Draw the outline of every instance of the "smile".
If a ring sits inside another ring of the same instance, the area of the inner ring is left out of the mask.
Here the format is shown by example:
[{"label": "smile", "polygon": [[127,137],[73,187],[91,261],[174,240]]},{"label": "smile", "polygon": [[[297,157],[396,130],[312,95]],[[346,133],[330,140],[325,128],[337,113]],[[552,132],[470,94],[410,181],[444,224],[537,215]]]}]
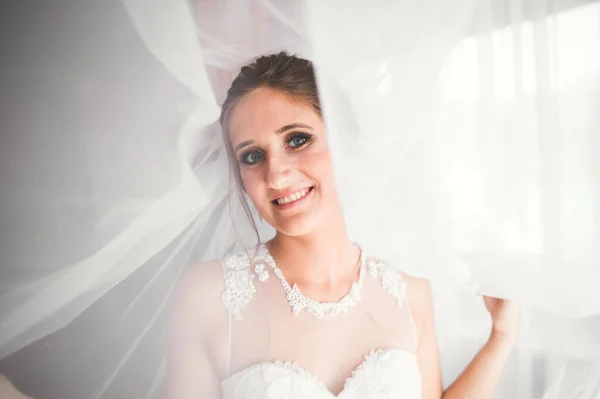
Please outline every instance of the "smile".
[{"label": "smile", "polygon": [[272,202],[276,205],[281,208],[287,208],[294,205],[299,202],[312,192],[314,187],[307,187],[309,188],[302,189],[298,191],[284,197],[281,197],[273,201]]}]

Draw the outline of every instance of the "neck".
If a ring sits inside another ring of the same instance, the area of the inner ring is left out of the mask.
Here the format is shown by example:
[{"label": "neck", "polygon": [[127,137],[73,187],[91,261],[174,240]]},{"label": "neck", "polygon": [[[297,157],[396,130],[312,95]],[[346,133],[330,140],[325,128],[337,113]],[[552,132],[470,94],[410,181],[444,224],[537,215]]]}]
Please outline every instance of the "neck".
[{"label": "neck", "polygon": [[268,249],[276,259],[279,266],[289,278],[299,281],[308,281],[319,284],[332,284],[348,278],[350,274],[355,272],[360,249],[349,238],[343,219],[340,215],[335,222],[329,220],[318,229],[308,234],[300,236],[290,236],[277,232],[276,236],[267,244]]}]

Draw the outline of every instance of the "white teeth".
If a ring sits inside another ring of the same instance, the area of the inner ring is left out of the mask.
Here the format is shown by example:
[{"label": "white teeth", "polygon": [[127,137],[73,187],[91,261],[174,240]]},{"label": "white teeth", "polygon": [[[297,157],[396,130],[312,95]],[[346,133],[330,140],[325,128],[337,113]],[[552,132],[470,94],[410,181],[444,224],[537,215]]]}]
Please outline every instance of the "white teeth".
[{"label": "white teeth", "polygon": [[292,194],[289,196],[277,199],[277,203],[281,205],[289,203],[297,200],[301,198],[307,194],[309,190],[310,189],[304,189]]}]

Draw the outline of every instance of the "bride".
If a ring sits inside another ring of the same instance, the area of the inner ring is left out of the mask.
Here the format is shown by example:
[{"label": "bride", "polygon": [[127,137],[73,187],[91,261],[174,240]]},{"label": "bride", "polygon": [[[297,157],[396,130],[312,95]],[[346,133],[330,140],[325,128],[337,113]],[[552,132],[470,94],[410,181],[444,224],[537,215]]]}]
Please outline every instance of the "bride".
[{"label": "bride", "polygon": [[310,61],[283,52],[261,57],[243,68],[229,89],[220,118],[230,164],[232,184],[243,203],[248,217],[253,218],[248,197],[261,217],[276,230],[275,238],[240,253],[232,253],[220,261],[209,261],[189,270],[182,280],[175,299],[170,329],[165,398],[323,398],[335,396],[353,398],[491,398],[517,335],[518,305],[511,301],[483,297],[493,324],[488,341],[456,381],[443,392],[438,350],[434,333],[432,301],[428,282],[402,273],[403,265],[392,265],[372,254],[349,238],[336,190],[325,125],[322,117],[313,67]]}]

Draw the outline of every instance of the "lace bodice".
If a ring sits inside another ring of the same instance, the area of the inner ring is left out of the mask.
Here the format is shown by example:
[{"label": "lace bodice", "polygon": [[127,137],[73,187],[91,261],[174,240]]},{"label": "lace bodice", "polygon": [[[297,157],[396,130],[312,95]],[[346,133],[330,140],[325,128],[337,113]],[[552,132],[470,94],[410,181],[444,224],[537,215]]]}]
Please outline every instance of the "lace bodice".
[{"label": "lace bodice", "polygon": [[[225,288],[223,300],[230,312],[230,347],[234,355],[234,372],[221,382],[223,397],[227,399],[282,398],[358,398],[365,399],[388,398],[416,399],[421,397],[421,380],[414,350],[416,343],[414,328],[405,295],[405,286],[400,270],[382,261],[363,255],[359,278],[343,301],[355,301],[341,313],[325,318],[310,310],[307,304],[304,314],[297,310],[305,305],[294,297],[295,287],[284,288],[286,283],[275,263],[263,244],[251,262],[248,254],[240,253],[227,256],[223,263],[225,274]],[[321,375],[338,376],[341,382],[332,390],[312,369],[319,370]],[[365,322],[361,315],[368,315],[378,328],[372,330],[365,328]],[[362,346],[380,349],[360,351]],[[353,345],[339,345],[346,340]],[[339,368],[339,374],[330,372]]]},{"label": "lace bodice", "polygon": [[371,399],[386,398],[416,399],[421,397],[421,382],[415,355],[407,351],[395,349],[382,349],[369,353],[364,360],[352,373],[347,379],[341,392],[337,395],[331,392],[323,382],[301,367],[296,363],[279,361],[258,363],[233,375],[222,382],[224,398],[246,399],[303,398],[325,399],[334,397],[341,398]]}]

